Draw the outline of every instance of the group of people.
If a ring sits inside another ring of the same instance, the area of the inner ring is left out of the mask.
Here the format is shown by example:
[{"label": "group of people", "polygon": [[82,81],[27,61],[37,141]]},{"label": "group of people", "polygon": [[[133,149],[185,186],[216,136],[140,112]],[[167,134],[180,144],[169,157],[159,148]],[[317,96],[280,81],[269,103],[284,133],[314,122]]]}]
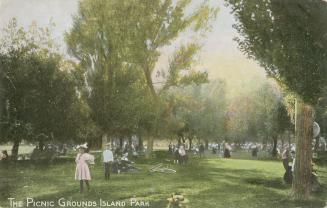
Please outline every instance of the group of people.
[{"label": "group of people", "polygon": [[[89,164],[95,164],[94,159],[95,161],[95,157],[89,153],[88,152],[88,148],[87,144],[82,144],[84,145],[80,145],[76,148],[78,149],[78,153],[75,160],[76,163],[75,180],[78,180],[80,183],[80,192],[82,193],[84,190],[84,183],[86,184],[88,192],[90,190],[90,186],[89,182],[91,179],[91,174],[89,166]],[[110,144],[106,144],[105,147],[104,151],[102,153],[103,160],[104,166],[104,172],[105,180],[109,180],[110,178],[110,173],[111,169],[114,159],[113,153],[110,148]]]},{"label": "group of people", "polygon": [[232,145],[231,145],[228,143],[224,141],[221,143],[217,143],[209,144],[209,148],[210,146],[212,150],[212,154],[216,154],[221,157],[225,158],[229,158],[231,157]]},{"label": "group of people", "polygon": [[168,150],[174,157],[174,163],[182,165],[186,165],[188,160],[188,156],[185,148],[185,144],[182,144],[178,146],[173,145],[169,144]]},{"label": "group of people", "polygon": [[[170,143],[168,147],[168,151],[174,156],[174,163],[185,164],[186,164],[188,158],[186,152],[185,148],[185,144],[177,145],[173,145]],[[222,144],[217,147],[212,147],[213,153],[214,154],[220,154],[221,152],[221,156],[225,158],[229,158],[231,157],[231,153],[232,147],[228,143],[224,142]],[[205,147],[203,143],[200,143],[197,148],[193,149],[194,151],[195,149],[195,154],[197,154],[201,157],[204,157],[205,153]]]}]

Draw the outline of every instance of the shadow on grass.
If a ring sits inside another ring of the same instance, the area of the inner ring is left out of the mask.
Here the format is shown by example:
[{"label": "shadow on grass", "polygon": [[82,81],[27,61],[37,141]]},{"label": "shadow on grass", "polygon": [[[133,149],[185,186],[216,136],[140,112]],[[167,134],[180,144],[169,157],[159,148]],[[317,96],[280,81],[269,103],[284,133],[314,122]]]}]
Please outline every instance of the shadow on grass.
[{"label": "shadow on grass", "polygon": [[[170,167],[177,170],[177,174],[148,173],[148,169],[151,165],[166,160],[163,158],[160,159],[143,161],[141,165],[143,169],[138,173],[126,173],[119,175],[113,175],[112,180],[107,185],[103,178],[103,169],[101,163],[97,163],[91,170],[93,178],[91,182],[91,191],[86,194],[79,194],[79,181],[73,181],[74,169],[74,160],[56,161],[50,164],[46,164],[18,163],[9,165],[8,171],[1,171],[0,178],[0,193],[3,193],[6,201],[8,193],[12,193],[16,192],[18,196],[26,194],[20,188],[26,184],[37,187],[31,193],[37,200],[56,200],[62,197],[68,200],[98,200],[101,198],[105,200],[127,200],[135,195],[137,197],[145,198],[150,201],[151,207],[161,208],[167,205],[166,200],[172,193],[181,191],[190,201],[190,207],[201,208],[210,207],[214,208],[225,207],[307,207],[317,208],[324,207],[325,203],[323,200],[326,197],[320,193],[315,200],[304,203],[292,201],[289,196],[290,186],[283,184],[282,176],[279,178],[274,175],[267,176],[267,172],[263,172],[257,169],[241,169],[239,166],[235,167],[225,167],[226,161],[220,160],[206,160],[194,159],[186,166],[180,166],[166,163]],[[26,180],[31,180],[27,183]]]},{"label": "shadow on grass", "polygon": [[[254,207],[277,208],[325,208],[325,201],[318,199],[313,199],[305,202],[295,201],[289,196],[282,194],[277,193],[274,191],[268,189],[248,188],[241,188],[237,185],[232,185],[226,184],[225,186],[212,188],[196,194],[196,195],[187,196],[191,199],[191,203],[196,207],[213,207],[217,208],[224,207],[235,207],[250,208]],[[215,197],[215,201],[209,200]]]},{"label": "shadow on grass", "polygon": [[271,188],[279,189],[283,190],[284,189],[289,189],[290,187],[291,186],[286,184],[279,178],[269,178],[271,179],[265,178],[256,177],[252,178],[245,178],[244,181],[249,184],[254,185],[258,185]]}]

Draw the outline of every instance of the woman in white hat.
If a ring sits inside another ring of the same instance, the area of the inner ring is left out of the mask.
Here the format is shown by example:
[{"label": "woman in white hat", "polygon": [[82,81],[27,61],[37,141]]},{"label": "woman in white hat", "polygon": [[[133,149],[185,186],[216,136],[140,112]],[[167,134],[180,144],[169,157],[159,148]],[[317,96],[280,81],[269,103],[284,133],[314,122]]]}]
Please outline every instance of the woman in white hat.
[{"label": "woman in white hat", "polygon": [[80,145],[77,147],[80,153],[78,153],[75,161],[76,163],[75,180],[79,180],[80,182],[80,191],[82,194],[83,190],[83,183],[85,182],[87,186],[88,191],[90,190],[89,181],[91,180],[91,176],[90,171],[88,165],[89,162],[90,164],[94,163],[94,156],[88,153],[86,153],[87,148],[88,148],[86,143],[82,145]]}]

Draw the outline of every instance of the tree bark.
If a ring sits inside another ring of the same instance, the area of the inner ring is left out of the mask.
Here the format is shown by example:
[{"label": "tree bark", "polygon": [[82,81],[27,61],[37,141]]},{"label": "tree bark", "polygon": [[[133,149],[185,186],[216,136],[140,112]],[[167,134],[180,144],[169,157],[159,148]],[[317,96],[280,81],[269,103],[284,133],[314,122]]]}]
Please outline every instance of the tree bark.
[{"label": "tree bark", "polygon": [[273,136],[272,140],[273,138],[273,146],[272,153],[272,157],[276,157],[277,155],[277,136]]},{"label": "tree bark", "polygon": [[11,159],[13,160],[17,160],[18,156],[18,152],[20,143],[20,140],[15,139],[14,142],[12,149]]},{"label": "tree bark", "polygon": [[150,66],[149,68],[148,64],[145,64],[144,68],[143,66],[143,71],[145,76],[148,88],[149,88],[153,98],[157,101],[158,101],[158,97],[159,98],[154,88],[151,75],[152,70],[150,70]]},{"label": "tree bark", "polygon": [[293,195],[296,200],[308,200],[310,196],[311,192],[311,179],[312,169],[311,165],[312,153],[313,126],[313,111],[312,107],[306,104],[299,100],[296,100],[295,113],[295,126],[296,148],[296,153],[294,173],[293,187]]},{"label": "tree bark", "polygon": [[145,155],[147,159],[149,159],[151,155],[153,149],[153,145],[154,141],[152,136],[149,136],[147,140],[147,146],[146,155]]},{"label": "tree bark", "polygon": [[108,139],[108,138],[107,134],[103,134],[102,137],[102,142],[101,140],[102,144],[102,149],[105,149],[105,145],[109,142]]},{"label": "tree bark", "polygon": [[[159,96],[156,91],[153,84],[151,74],[152,76],[152,70],[154,66],[153,64],[152,68],[149,60],[147,60],[143,67],[143,71],[145,76],[147,85],[155,102],[155,104],[158,108],[159,104]],[[147,144],[146,157],[149,158],[153,150],[153,148],[154,138],[151,136],[148,137]],[[158,119],[156,119],[156,123],[155,128],[158,128]],[[154,132],[157,132],[157,129],[155,129]],[[155,133],[154,135],[156,135]]]},{"label": "tree bark", "polygon": [[189,150],[192,150],[192,138],[189,138]]},{"label": "tree bark", "polygon": [[127,151],[130,152],[132,151],[132,136],[128,136],[127,147]]},{"label": "tree bark", "polygon": [[139,140],[138,145],[138,150],[141,151],[144,149],[143,139],[141,135],[138,136]]},{"label": "tree bark", "polygon": [[123,138],[121,136],[119,139],[119,144],[121,151],[123,148]]},{"label": "tree bark", "polygon": [[38,143],[39,149],[41,152],[45,150],[44,149],[45,145],[44,145],[43,141],[39,141],[39,145]]},{"label": "tree bark", "polygon": [[178,137],[178,147],[182,144],[181,137]]},{"label": "tree bark", "polygon": [[205,143],[205,149],[208,150],[209,148],[209,142],[206,138]]}]

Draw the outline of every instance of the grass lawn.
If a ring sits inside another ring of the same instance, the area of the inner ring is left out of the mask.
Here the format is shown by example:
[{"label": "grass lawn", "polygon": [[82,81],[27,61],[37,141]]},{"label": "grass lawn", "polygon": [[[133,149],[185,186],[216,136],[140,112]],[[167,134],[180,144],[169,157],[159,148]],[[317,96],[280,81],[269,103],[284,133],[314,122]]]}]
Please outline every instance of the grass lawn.
[{"label": "grass lawn", "polygon": [[206,208],[233,207],[237,208],[256,207],[264,208],[273,207],[327,207],[327,168],[319,167],[320,182],[324,185],[321,192],[315,195],[309,203],[292,202],[290,195],[291,187],[282,182],[283,169],[282,162],[233,159],[207,158],[203,159],[191,158],[189,163],[185,168],[166,162],[167,166],[177,170],[177,174],[150,173],[148,169],[158,161],[164,162],[165,158],[137,161],[136,166],[142,169],[139,173],[125,173],[112,175],[110,182],[104,181],[103,168],[99,158],[95,166],[91,167],[92,176],[91,191],[83,194],[79,194],[79,183],[74,180],[75,165],[73,158],[65,160],[55,161],[50,164],[35,164],[25,161],[20,161],[15,164],[0,164],[0,207],[6,208],[10,206],[7,198],[12,197],[18,200],[26,200],[26,197],[32,197],[36,200],[42,200],[55,201],[63,196],[66,200],[83,201],[99,201],[100,198],[107,201],[122,200],[128,202],[126,207],[129,207],[129,199],[135,196],[138,200],[149,201],[150,207],[159,208],[167,207],[167,199],[173,192],[180,192],[189,200],[188,208]]}]

